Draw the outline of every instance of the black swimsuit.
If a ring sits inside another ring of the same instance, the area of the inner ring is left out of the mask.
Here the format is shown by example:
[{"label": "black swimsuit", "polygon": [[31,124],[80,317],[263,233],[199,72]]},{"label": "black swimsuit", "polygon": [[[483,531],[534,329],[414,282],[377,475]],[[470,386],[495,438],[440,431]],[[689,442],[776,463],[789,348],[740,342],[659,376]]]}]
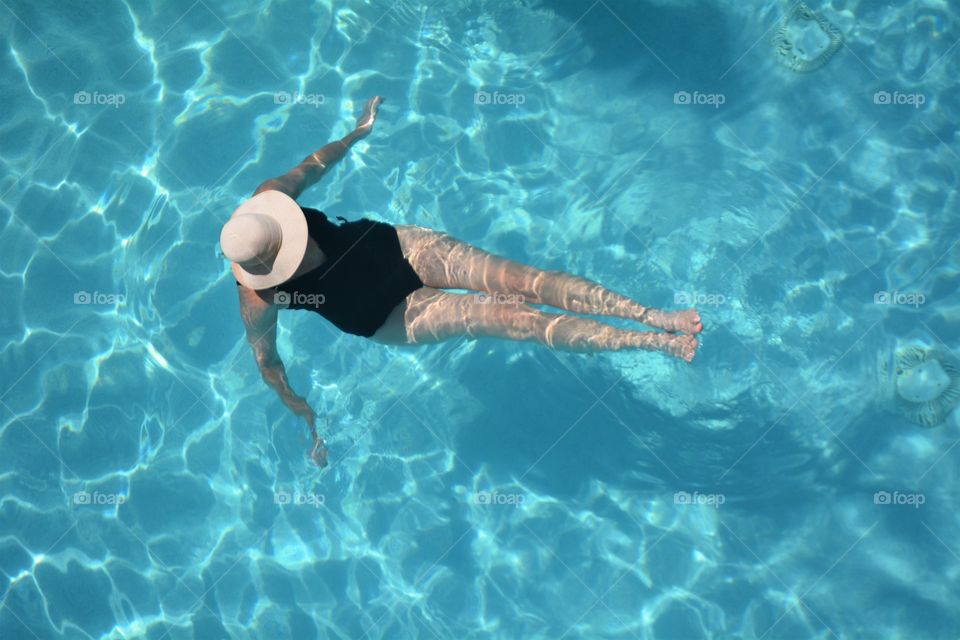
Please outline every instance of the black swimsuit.
[{"label": "black swimsuit", "polygon": [[301,207],[307,221],[309,234],[325,254],[325,261],[318,267],[275,287],[276,291],[286,293],[290,309],[305,309],[320,314],[344,332],[369,338],[382,326],[392,310],[412,292],[425,285],[403,255],[396,230],[392,225],[363,218],[358,220],[337,225],[330,221],[323,212],[311,208]]}]

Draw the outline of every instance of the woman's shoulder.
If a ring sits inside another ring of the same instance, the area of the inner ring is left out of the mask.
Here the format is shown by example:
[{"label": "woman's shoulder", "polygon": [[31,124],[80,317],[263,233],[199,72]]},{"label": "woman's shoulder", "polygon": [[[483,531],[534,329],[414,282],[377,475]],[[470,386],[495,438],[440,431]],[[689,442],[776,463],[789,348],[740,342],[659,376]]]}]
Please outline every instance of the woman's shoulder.
[{"label": "woman's shoulder", "polygon": [[312,216],[322,217],[323,219],[327,219],[327,215],[323,211],[311,207],[307,207],[300,205],[301,209],[307,217]]}]

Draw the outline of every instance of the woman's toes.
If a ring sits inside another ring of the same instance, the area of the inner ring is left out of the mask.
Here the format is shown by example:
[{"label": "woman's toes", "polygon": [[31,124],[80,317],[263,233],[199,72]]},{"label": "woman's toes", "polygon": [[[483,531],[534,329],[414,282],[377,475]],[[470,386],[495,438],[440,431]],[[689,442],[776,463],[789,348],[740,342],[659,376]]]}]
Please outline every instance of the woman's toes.
[{"label": "woman's toes", "polygon": [[664,330],[673,333],[679,332],[687,334],[696,334],[702,331],[703,327],[699,313],[696,309],[681,310],[683,311],[669,312],[654,310],[650,310],[646,317],[645,322],[650,325]]}]

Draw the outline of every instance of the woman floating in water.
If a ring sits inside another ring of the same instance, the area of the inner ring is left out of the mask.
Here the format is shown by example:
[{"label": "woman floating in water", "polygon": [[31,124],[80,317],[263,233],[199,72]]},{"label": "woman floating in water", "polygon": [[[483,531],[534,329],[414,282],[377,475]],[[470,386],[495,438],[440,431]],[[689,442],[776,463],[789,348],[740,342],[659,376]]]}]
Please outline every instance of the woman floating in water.
[{"label": "woman floating in water", "polygon": [[[591,281],[561,272],[545,271],[494,255],[440,232],[414,225],[390,225],[365,219],[336,225],[318,210],[299,206],[295,200],[340,160],[354,143],[371,133],[382,97],[368,100],[353,132],[321,148],[285,175],[265,181],[233,214],[222,230],[220,241],[238,285],[241,315],[264,380],[276,390],[285,404],[308,423],[313,437],[312,459],[320,466],[327,464],[323,439],[316,434],[314,410],[290,388],[276,345],[277,314],[280,308],[314,310],[345,332],[396,345],[429,344],[463,336],[473,338],[486,336],[537,342],[556,349],[581,352],[630,349],[660,351],[689,362],[693,359],[702,325],[696,309],[670,312],[644,306]],[[622,330],[594,320],[571,315],[545,313],[525,303],[548,305],[573,312],[620,317],[639,321],[665,332]],[[486,294],[455,294],[442,289],[467,289]]]}]

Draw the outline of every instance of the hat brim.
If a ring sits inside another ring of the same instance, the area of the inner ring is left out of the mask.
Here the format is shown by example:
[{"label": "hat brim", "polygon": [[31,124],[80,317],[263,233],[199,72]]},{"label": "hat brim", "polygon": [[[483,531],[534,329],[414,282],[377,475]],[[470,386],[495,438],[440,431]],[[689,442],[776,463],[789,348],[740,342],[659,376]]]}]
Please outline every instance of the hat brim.
[{"label": "hat brim", "polygon": [[257,274],[247,271],[239,263],[232,263],[232,271],[237,281],[243,285],[256,290],[266,289],[277,286],[290,279],[302,263],[308,243],[308,229],[304,213],[296,201],[284,193],[273,190],[266,190],[247,200],[234,211],[230,219],[240,214],[257,213],[269,216],[279,224],[281,231],[281,241],[279,250],[270,271],[263,274]]}]

